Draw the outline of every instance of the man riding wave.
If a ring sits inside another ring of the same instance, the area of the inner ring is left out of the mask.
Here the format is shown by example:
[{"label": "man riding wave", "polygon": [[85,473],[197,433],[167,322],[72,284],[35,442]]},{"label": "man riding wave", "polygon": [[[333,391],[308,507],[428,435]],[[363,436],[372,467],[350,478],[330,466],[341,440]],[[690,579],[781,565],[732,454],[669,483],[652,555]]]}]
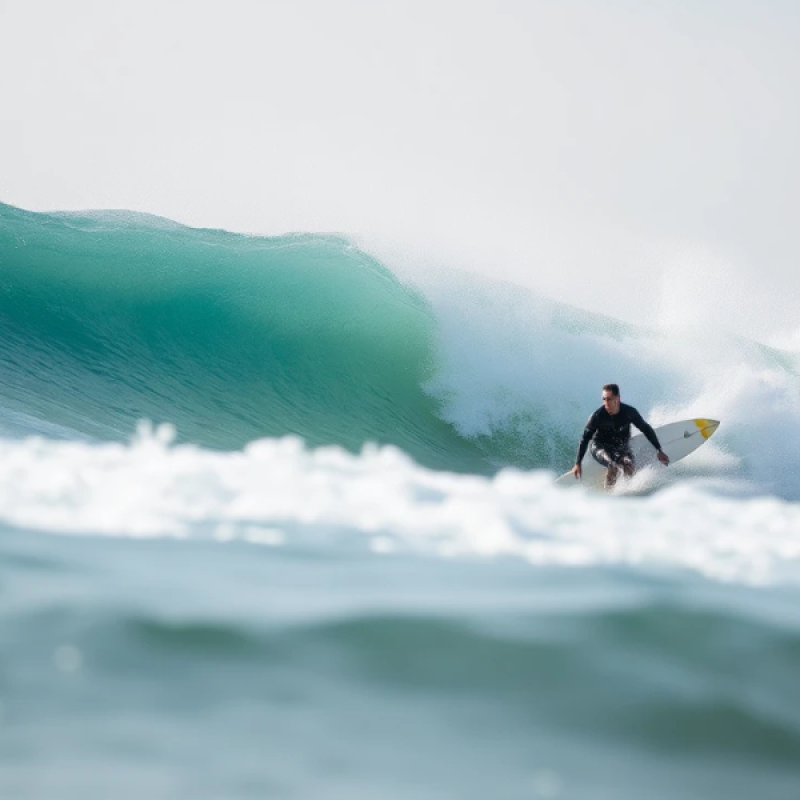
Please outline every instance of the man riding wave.
[{"label": "man riding wave", "polygon": [[633,475],[635,468],[634,460],[630,448],[630,428],[631,424],[640,430],[657,451],[657,458],[665,465],[669,465],[669,458],[662,450],[653,428],[646,422],[635,408],[621,402],[619,386],[611,382],[602,387],[602,406],[589,417],[578,447],[576,462],[571,472],[579,479],[582,473],[581,463],[591,440],[591,454],[596,461],[607,468],[604,487],[609,488],[614,487],[620,469],[627,476]]}]

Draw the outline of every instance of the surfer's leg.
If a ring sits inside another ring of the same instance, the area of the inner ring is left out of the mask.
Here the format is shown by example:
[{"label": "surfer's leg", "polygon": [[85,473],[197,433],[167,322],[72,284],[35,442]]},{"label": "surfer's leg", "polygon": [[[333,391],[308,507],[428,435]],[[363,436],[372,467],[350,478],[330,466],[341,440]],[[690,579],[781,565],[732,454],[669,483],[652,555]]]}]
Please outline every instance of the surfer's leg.
[{"label": "surfer's leg", "polygon": [[612,488],[616,483],[618,472],[622,465],[613,458],[609,452],[603,448],[598,448],[592,447],[591,452],[592,456],[598,463],[607,468],[606,475],[604,481],[604,487],[608,489]]},{"label": "surfer's leg", "polygon": [[635,465],[632,453],[628,452],[623,454],[620,460],[621,465],[624,473],[627,477],[631,477],[635,471]]},{"label": "surfer's leg", "polygon": [[603,448],[592,446],[590,450],[592,456],[596,462],[605,467],[610,466],[613,462],[613,460],[607,451]]}]

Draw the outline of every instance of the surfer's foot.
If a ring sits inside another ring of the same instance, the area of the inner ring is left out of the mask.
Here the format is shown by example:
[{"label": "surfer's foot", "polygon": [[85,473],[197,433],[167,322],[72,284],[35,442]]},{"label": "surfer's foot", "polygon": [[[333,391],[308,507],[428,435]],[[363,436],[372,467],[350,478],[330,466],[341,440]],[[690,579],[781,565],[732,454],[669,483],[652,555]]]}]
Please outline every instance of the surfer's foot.
[{"label": "surfer's foot", "polygon": [[618,472],[618,466],[608,466],[604,482],[604,488],[609,489],[613,488],[616,483]]}]

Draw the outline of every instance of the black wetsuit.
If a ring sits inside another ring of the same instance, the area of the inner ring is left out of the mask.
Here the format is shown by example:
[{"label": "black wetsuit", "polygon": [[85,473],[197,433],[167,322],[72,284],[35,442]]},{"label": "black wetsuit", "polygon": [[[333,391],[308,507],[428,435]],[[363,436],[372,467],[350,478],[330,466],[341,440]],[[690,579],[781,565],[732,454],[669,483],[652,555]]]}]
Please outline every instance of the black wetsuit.
[{"label": "black wetsuit", "polygon": [[596,410],[589,418],[578,447],[576,464],[580,464],[586,452],[588,444],[592,440],[591,452],[596,461],[605,466],[621,465],[628,460],[632,465],[632,457],[629,445],[631,423],[640,430],[657,451],[661,449],[658,439],[653,429],[642,417],[634,407],[621,403],[618,414],[611,415],[603,406]]}]

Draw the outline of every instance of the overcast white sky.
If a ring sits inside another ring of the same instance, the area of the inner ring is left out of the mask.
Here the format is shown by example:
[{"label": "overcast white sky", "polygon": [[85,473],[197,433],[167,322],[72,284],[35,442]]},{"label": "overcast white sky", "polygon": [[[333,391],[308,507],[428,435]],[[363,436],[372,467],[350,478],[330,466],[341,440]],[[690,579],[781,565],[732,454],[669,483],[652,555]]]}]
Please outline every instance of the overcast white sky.
[{"label": "overcast white sky", "polygon": [[711,316],[724,325],[759,335],[796,328],[800,293],[800,2],[640,2],[616,0],[605,2],[386,2],[142,0],[123,2],[0,0],[0,201],[31,209],[125,208],[160,214],[189,224],[268,234],[301,230],[331,230],[398,250],[422,263],[431,258],[513,280],[582,306],[638,322]]}]

